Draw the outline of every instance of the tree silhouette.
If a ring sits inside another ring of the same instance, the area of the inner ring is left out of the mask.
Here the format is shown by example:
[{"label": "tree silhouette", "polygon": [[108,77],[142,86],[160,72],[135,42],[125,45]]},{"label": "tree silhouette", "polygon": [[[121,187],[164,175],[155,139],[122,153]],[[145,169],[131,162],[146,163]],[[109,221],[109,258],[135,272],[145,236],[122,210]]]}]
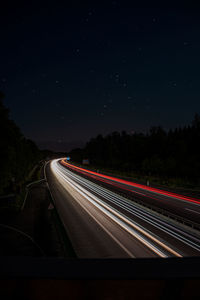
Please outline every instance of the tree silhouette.
[{"label": "tree silhouette", "polygon": [[3,104],[4,94],[0,91],[0,194],[11,192],[15,192],[16,186],[20,187],[21,182],[23,182],[33,166],[39,159],[40,155],[40,152],[32,141],[26,139],[22,134],[20,130],[14,122],[9,117],[9,111]]},{"label": "tree silhouette", "polygon": [[[132,134],[128,134],[124,131],[120,133],[118,132],[114,132],[104,137],[100,134],[95,138],[93,138],[87,143],[85,148],[78,150],[79,163],[83,157],[88,158],[92,165],[101,168],[107,168],[111,170],[116,170],[120,171],[133,172],[143,176],[150,175],[166,179],[169,178],[179,178],[198,184],[200,183],[200,178],[199,174],[200,166],[200,115],[196,114],[190,125],[185,127],[172,129],[167,132],[160,126],[151,128],[147,134],[136,133]],[[73,150],[70,155],[74,161],[78,161],[74,151]]]}]

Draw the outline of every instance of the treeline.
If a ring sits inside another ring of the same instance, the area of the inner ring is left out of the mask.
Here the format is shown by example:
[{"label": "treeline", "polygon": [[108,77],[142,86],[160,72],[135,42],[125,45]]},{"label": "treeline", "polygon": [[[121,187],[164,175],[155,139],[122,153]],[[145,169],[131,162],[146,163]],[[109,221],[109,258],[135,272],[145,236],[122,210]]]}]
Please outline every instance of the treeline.
[{"label": "treeline", "polygon": [[106,168],[146,176],[153,176],[163,178],[180,178],[200,185],[200,117],[197,113],[189,126],[172,130],[166,131],[161,127],[152,127],[147,134],[140,133],[128,134],[124,131],[120,133],[118,132],[114,132],[104,137],[101,135],[91,139],[86,145],[84,149],[75,149],[71,151],[70,155],[73,161],[81,163],[82,159],[87,158],[89,159],[91,164],[100,168]]},{"label": "treeline", "polygon": [[41,158],[41,153],[38,149],[36,145],[30,140],[25,138],[17,126],[9,117],[9,111],[3,104],[4,93],[0,92],[0,194],[3,194],[12,192],[16,192],[16,189],[20,189],[21,185],[33,167]]}]

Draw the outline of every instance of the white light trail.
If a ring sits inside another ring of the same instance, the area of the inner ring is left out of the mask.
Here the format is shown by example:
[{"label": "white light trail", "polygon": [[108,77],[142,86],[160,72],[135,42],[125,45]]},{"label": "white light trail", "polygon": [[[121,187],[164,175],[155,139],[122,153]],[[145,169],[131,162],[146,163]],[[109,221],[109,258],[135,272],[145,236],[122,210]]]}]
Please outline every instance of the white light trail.
[{"label": "white light trail", "polygon": [[[56,176],[59,181],[65,188],[66,182],[75,190],[91,203],[105,214],[126,231],[133,236],[158,255],[162,257],[168,257],[168,256],[165,251],[166,251],[167,251],[176,256],[181,257],[182,255],[159,240],[153,235],[143,228],[128,218],[124,215],[120,213],[115,209],[97,197],[81,186],[76,182],[67,176],[65,171],[65,175],[61,167],[58,165],[57,160],[54,160],[51,165],[51,169]],[[155,243],[164,249],[164,253],[160,248],[158,248],[155,244]]]}]

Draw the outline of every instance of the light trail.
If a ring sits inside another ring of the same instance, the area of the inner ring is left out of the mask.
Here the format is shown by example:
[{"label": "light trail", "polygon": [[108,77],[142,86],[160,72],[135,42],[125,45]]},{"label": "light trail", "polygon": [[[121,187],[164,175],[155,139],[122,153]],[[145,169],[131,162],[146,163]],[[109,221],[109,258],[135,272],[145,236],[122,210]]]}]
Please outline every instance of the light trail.
[{"label": "light trail", "polygon": [[[162,257],[175,256],[181,257],[183,255],[162,241],[148,230],[138,224],[111,206],[106,203],[84,188],[81,184],[81,182],[78,183],[73,180],[80,177],[68,171],[62,169],[62,166],[58,165],[58,161],[54,160],[51,165],[52,171],[56,176],[59,181],[64,187],[66,182],[71,185],[71,187],[84,197],[84,199],[88,201],[111,219],[122,228],[130,234],[136,238],[147,247],[157,254],[157,255]],[[102,195],[104,197],[106,197],[105,189],[101,189]],[[113,197],[114,193],[110,192],[110,200],[114,201]],[[92,186],[95,193],[94,188],[95,184],[90,182],[91,185],[90,188],[91,189]],[[82,183],[87,184],[85,178]],[[72,180],[72,175],[74,177]],[[119,206],[120,201],[118,201]]]},{"label": "light trail", "polygon": [[[151,225],[165,232],[175,238],[179,240],[192,247],[198,251],[200,251],[199,239],[193,237],[189,234],[176,226],[173,226],[166,222],[162,220],[162,218],[157,215],[156,217],[151,213],[147,212],[141,205],[135,204],[132,202],[127,201],[127,199],[103,188],[94,183],[71,172],[66,169],[62,170],[70,177],[86,187],[100,196],[103,196],[103,198],[132,214],[132,215],[140,218]],[[133,223],[135,221],[131,220]],[[62,166],[58,166],[58,168]]]},{"label": "light trail", "polygon": [[[89,176],[95,176],[96,179],[107,179],[124,185],[133,187],[141,189],[141,190],[150,192],[164,196],[177,199],[180,200],[190,202],[197,204],[200,204],[200,200],[198,199],[193,198],[180,195],[175,193],[169,192],[164,191],[156,188],[148,187],[144,185],[136,183],[135,183],[125,180],[110,176],[99,173],[81,168],[68,163],[63,159],[61,161],[62,165],[66,166],[71,169],[73,169],[77,171],[82,172],[88,175]],[[130,190],[128,191],[132,191],[133,192],[134,191]]]}]

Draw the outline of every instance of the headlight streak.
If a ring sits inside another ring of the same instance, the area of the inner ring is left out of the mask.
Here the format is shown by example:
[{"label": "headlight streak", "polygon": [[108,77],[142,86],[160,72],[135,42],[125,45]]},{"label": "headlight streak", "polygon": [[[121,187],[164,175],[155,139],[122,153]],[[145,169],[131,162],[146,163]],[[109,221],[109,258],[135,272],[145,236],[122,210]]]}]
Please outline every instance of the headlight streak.
[{"label": "headlight streak", "polygon": [[[134,223],[129,219],[123,215],[118,212],[110,206],[102,201],[69,178],[69,177],[64,174],[63,173],[63,169],[61,172],[55,160],[52,163],[52,168],[58,179],[61,178],[66,181],[75,189],[94,205],[100,209],[101,211],[112,219],[123,228],[128,232],[139,240],[158,255],[162,257],[168,257],[168,255],[167,255],[146,239],[149,239],[167,251],[173,254],[173,255],[181,257],[183,255],[181,255],[172,249],[167,246],[146,231],[145,230]],[[136,232],[133,228],[135,228],[138,232]],[[145,236],[140,236],[143,234]],[[141,234],[137,234],[140,232]]]},{"label": "headlight streak", "polygon": [[[97,198],[90,193],[85,190],[77,184],[72,181],[72,180],[65,177],[65,175],[64,175],[57,170],[56,171],[54,170],[58,175],[58,176],[62,177],[62,179],[73,187],[73,189],[74,189],[91,203],[100,210],[106,215],[114,221],[130,234],[136,238],[151,250],[157,254],[158,255],[165,258],[168,256],[162,252],[146,240],[135,231],[122,221],[117,218],[114,214],[109,212],[112,210],[107,208],[109,207],[104,208],[103,205],[98,203],[99,202]],[[81,205],[84,209],[85,209],[85,206]],[[117,214],[118,213],[113,213],[115,214]]]},{"label": "headlight streak", "polygon": [[[101,228],[119,245],[128,255],[129,257],[134,258],[136,257],[119,241],[108,229],[107,231],[107,229],[102,223],[98,221],[98,220],[81,202],[82,201],[78,201],[79,205],[94,219],[96,223],[98,223]],[[62,179],[64,183],[66,186],[66,182],[71,186],[73,190],[76,190],[74,187],[74,185],[70,183],[65,179],[61,177],[61,181]],[[77,189],[77,192],[82,195],[84,194],[82,193]],[[58,175],[59,181],[61,183],[60,179],[60,175]],[[72,196],[74,196],[73,192],[71,192]],[[84,198],[88,198],[88,197],[84,195]],[[68,192],[70,193],[69,189]],[[90,199],[89,202],[91,202]],[[55,172],[54,174],[56,175]],[[77,199],[76,200],[77,202]]]},{"label": "headlight streak", "polygon": [[[104,196],[107,200],[115,204],[133,215],[143,219],[144,220],[148,223],[159,229],[161,229],[168,234],[200,252],[200,247],[198,238],[192,237],[197,243],[193,242],[192,240],[188,240],[187,237],[191,237],[188,233],[183,231],[178,228],[167,223],[162,220],[158,216],[156,217],[152,216],[152,215],[141,208],[137,208],[134,204],[129,204],[126,198],[124,201],[124,198],[118,195],[116,200],[116,194],[110,191],[108,194],[107,190],[103,188],[99,188],[97,184],[88,181],[87,179],[83,178],[80,179],[80,176],[76,175],[77,174],[72,173],[65,168],[64,170],[66,174],[72,178],[72,179],[75,178],[80,184],[84,184],[84,186],[86,186],[97,194],[99,193],[100,196]],[[146,228],[145,230],[149,232]],[[131,222],[135,222],[133,221],[131,220]]]}]

